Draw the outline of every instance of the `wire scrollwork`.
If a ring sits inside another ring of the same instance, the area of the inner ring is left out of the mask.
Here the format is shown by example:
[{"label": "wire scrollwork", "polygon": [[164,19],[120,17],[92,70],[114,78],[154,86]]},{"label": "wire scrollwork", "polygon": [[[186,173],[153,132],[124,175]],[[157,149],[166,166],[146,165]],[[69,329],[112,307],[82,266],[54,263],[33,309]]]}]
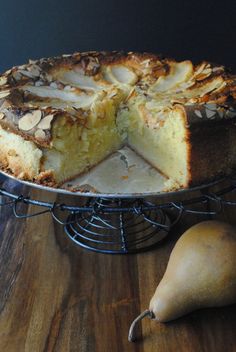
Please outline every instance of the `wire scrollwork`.
[{"label": "wire scrollwork", "polygon": [[[236,189],[236,177],[230,177],[230,184],[214,192],[207,189],[201,189],[200,195],[189,197],[185,200],[164,202],[157,204],[144,198],[102,198],[104,197],[89,198],[83,206],[53,203],[36,200],[13,191],[7,190],[0,187],[0,207],[11,207],[15,217],[19,219],[31,218],[45,214],[50,213],[55,222],[63,226],[65,232],[73,242],[87,249],[104,253],[120,254],[135,253],[149,249],[162,242],[166,237],[170,231],[179,221],[183,215],[190,214],[197,214],[205,216],[213,216],[219,214],[225,206],[236,206],[236,200],[228,200],[224,198],[229,193],[233,194]],[[198,207],[196,205],[203,205],[204,209]],[[29,208],[34,209],[31,213],[28,206],[33,206]]]}]

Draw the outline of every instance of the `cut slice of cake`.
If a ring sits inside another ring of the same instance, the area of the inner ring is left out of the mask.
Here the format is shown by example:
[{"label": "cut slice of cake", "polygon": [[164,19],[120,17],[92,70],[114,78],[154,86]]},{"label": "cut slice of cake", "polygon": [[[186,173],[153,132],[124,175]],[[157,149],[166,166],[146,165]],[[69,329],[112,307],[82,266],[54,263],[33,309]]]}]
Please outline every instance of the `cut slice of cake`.
[{"label": "cut slice of cake", "polygon": [[17,177],[56,187],[82,173],[87,171],[123,145],[127,144],[162,173],[169,178],[168,185],[176,189],[206,182],[231,172],[236,164],[236,153],[234,141],[236,137],[235,80],[222,66],[213,65],[206,62],[196,65],[189,61],[177,62],[171,59],[163,59],[153,54],[89,52],[33,61],[28,64],[12,68],[0,76],[0,163],[2,169],[12,173]]},{"label": "cut slice of cake", "polygon": [[[1,107],[2,120],[1,118],[0,143],[1,152],[0,156],[1,164],[8,168],[18,177],[28,179],[34,179],[40,182],[58,184],[88,170],[116,150],[122,145],[122,139],[117,131],[116,120],[117,111],[120,103],[127,95],[124,90],[120,90],[117,73],[117,84],[113,84],[103,79],[103,75],[92,76],[81,74],[82,64],[71,65],[67,60],[44,71],[43,66],[49,64],[42,61],[42,66],[32,64],[27,66],[28,72],[19,67],[12,73],[12,77],[19,75],[19,80],[6,97]],[[125,75],[133,72],[127,69],[124,75],[120,69],[121,80],[125,82]],[[27,78],[35,69],[38,76]]]}]

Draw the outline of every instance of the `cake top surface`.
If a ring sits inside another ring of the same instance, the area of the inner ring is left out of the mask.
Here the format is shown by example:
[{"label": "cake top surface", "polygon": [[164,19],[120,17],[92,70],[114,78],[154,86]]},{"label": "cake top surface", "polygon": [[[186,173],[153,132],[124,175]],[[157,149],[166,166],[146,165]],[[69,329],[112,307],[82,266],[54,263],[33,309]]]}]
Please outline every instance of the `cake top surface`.
[{"label": "cake top surface", "polygon": [[189,122],[205,120],[232,118],[236,117],[236,77],[228,72],[224,67],[206,62],[195,64],[188,60],[180,62],[157,55],[145,53],[99,52],[87,52],[51,58],[45,58],[38,60],[30,60],[28,64],[14,67],[0,76],[0,125],[39,143],[49,144],[53,121],[62,114],[66,114],[72,123],[84,123],[88,115],[94,113],[94,108],[104,100],[113,100],[115,104],[131,105],[136,104],[144,107],[145,111],[151,112],[155,119],[161,118],[167,112],[182,106],[190,117]]}]

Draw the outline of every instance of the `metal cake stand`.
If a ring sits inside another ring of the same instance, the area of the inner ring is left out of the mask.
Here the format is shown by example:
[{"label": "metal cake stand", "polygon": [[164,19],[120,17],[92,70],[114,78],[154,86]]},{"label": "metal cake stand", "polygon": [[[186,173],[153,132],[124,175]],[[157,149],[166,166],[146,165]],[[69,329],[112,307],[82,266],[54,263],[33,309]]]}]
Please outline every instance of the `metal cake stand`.
[{"label": "metal cake stand", "polygon": [[[224,205],[236,205],[236,201],[225,200],[225,196],[236,191],[236,178],[231,176],[217,181],[194,188],[165,193],[102,194],[87,192],[72,192],[65,190],[40,186],[30,182],[20,181],[9,175],[2,173],[0,177],[0,207],[10,207],[15,217],[20,219],[38,216],[49,212],[54,220],[63,226],[65,234],[76,244],[92,251],[113,254],[124,254],[141,252],[150,249],[159,244],[165,239],[174,225],[179,221],[183,214],[192,214],[215,215],[222,211]],[[22,184],[27,185],[31,190],[34,188],[61,193],[68,196],[73,196],[73,205],[62,203],[52,203],[42,200],[32,199],[28,194],[22,194]],[[31,205],[34,209],[33,213],[28,213],[27,205]],[[26,204],[26,211],[22,211]]]}]

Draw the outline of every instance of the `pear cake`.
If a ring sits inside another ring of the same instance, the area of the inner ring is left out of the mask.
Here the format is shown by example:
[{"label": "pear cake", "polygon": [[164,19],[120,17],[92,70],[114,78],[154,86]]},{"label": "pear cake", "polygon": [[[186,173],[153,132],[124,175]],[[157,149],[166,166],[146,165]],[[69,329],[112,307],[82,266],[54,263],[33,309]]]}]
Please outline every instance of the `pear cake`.
[{"label": "pear cake", "polygon": [[69,180],[87,171],[124,145],[129,146],[159,171],[167,177],[166,190],[190,187],[229,174],[236,165],[236,78],[222,66],[205,62],[194,64],[188,60],[179,62],[149,53],[97,52],[88,52],[31,61],[27,64],[14,67],[0,76],[0,168],[18,178],[56,187]]}]

